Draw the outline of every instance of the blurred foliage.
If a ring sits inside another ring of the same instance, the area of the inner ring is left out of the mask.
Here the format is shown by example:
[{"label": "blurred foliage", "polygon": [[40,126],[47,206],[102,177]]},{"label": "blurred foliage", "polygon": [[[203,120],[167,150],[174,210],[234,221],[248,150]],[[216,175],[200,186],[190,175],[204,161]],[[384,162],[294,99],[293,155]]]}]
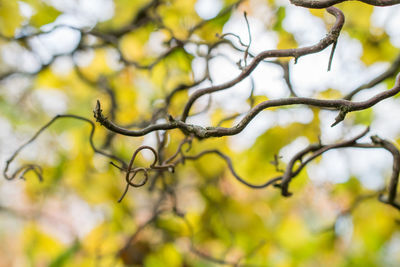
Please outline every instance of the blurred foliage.
[{"label": "blurred foliage", "polygon": [[[65,119],[51,126],[19,160],[19,164],[35,161],[43,167],[44,179],[41,183],[32,173],[26,174],[26,180],[0,181],[0,200],[0,266],[216,266],[224,262],[228,265],[261,266],[398,266],[400,237],[398,211],[378,202],[375,195],[362,202],[350,212],[346,212],[360,196],[371,193],[354,177],[340,184],[312,182],[305,170],[294,181],[292,198],[283,198],[278,190],[271,189],[255,190],[238,183],[229,171],[225,162],[214,155],[207,155],[196,161],[186,161],[176,171],[140,188],[131,188],[121,203],[116,203],[125,188],[124,174],[109,164],[109,160],[94,153],[89,145],[89,126],[80,121]],[[0,117],[2,127],[9,127],[8,134],[13,136],[9,144],[1,142],[2,150],[8,145],[13,149],[33,135],[38,128],[59,112],[75,114],[92,119],[96,99],[100,99],[104,110],[111,110],[113,103],[107,88],[111,88],[117,104],[113,120],[124,126],[150,120],[149,110],[160,105],[159,100],[179,85],[195,82],[195,61],[203,57],[206,44],[219,41],[225,25],[246,11],[248,16],[263,22],[263,31],[275,32],[277,49],[298,47],[295,33],[286,29],[284,25],[288,7],[280,1],[244,1],[236,8],[227,10],[235,1],[222,1],[222,10],[213,18],[204,20],[196,13],[196,0],[166,0],[143,14],[145,7],[158,1],[114,0],[114,16],[88,29],[109,35],[110,43],[103,44],[99,38],[93,37],[87,44],[99,45],[98,49],[84,49],[73,55],[60,56],[49,66],[45,66],[37,73],[22,75],[21,79],[29,79],[28,85],[20,84],[15,74],[1,80]],[[209,139],[182,146],[194,155],[206,149],[217,149],[232,157],[235,170],[249,182],[260,183],[279,174],[285,163],[279,159],[278,167],[271,163],[284,147],[304,136],[309,143],[318,142],[321,124],[319,110],[312,109],[311,121],[275,125],[257,135],[249,148],[239,149],[232,138]],[[50,1],[32,0],[0,0],[0,32],[4,37],[0,42],[1,54],[13,53],[6,39],[37,31],[61,18],[67,12]],[[361,60],[366,65],[393,60],[398,51],[383,28],[371,28],[371,15],[374,8],[364,4],[349,2],[338,5],[346,15],[345,34],[359,42],[363,49]],[[108,149],[128,162],[133,151],[144,142],[154,142],[154,136],[133,138],[115,135]],[[369,125],[375,120],[374,111],[370,109],[349,116],[347,123],[354,125]],[[181,91],[172,101],[168,112],[177,117],[188,99],[188,91]],[[175,130],[168,133],[167,156],[173,155],[185,135]],[[190,37],[199,45],[194,50],[184,46],[169,51],[168,55],[159,59],[172,43],[183,42]],[[205,118],[214,124],[231,114],[217,106]],[[314,97],[335,99],[342,95],[340,88],[327,88],[316,93]],[[108,131],[96,124],[94,142],[99,147],[105,146]],[[144,66],[157,62],[152,68],[141,68],[132,63],[122,68],[115,63],[115,58],[137,62]],[[149,166],[153,157],[146,154],[137,158],[137,166]],[[323,20],[329,29],[326,11],[311,10],[312,15]],[[0,69],[3,73],[16,69],[2,58]],[[267,6],[269,21],[259,17],[258,8]],[[254,95],[254,104],[270,99],[268,95]],[[15,44],[21,52],[30,43],[19,40]],[[47,93],[61,97],[46,99]],[[245,98],[242,105],[246,108],[250,104]],[[27,8],[32,13],[29,17],[23,12]],[[232,125],[231,119],[222,125]],[[12,86],[19,83],[19,91]],[[394,84],[389,79],[388,87]]]}]

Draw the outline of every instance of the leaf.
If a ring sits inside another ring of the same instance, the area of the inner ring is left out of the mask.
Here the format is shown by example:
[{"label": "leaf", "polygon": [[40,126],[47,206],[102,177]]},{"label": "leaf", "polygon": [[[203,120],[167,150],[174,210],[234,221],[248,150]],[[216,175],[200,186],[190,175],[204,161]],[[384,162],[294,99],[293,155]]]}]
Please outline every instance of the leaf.
[{"label": "leaf", "polygon": [[63,249],[63,245],[53,237],[48,234],[44,233],[36,224],[32,223],[26,226],[23,233],[24,252],[29,255],[30,260],[33,266],[40,262],[50,262],[50,260],[60,254]]},{"label": "leaf", "polygon": [[368,126],[371,125],[372,121],[373,121],[374,117],[373,109],[367,109],[361,111],[355,112],[354,121],[355,124],[360,124]]},{"label": "leaf", "polygon": [[80,247],[80,243],[76,242],[75,243],[64,251],[53,260],[48,266],[51,267],[55,267],[68,266],[69,262],[75,254],[79,251]]},{"label": "leaf", "polygon": [[148,0],[114,0],[115,10],[115,14],[109,21],[102,22],[98,25],[99,29],[108,31],[117,30],[122,27],[128,26],[132,23],[132,19],[136,17],[139,11],[146,6],[149,2]]},{"label": "leaf", "polygon": [[171,244],[166,243],[161,249],[160,249],[155,253],[146,258],[145,262],[145,266],[148,267],[168,266],[173,267],[177,267],[182,266],[182,259],[179,253],[175,247]]},{"label": "leaf", "polygon": [[0,0],[0,32],[6,36],[10,36],[10,37],[14,36],[16,29],[21,26],[21,24],[24,20],[20,13],[18,1],[11,0]]},{"label": "leaf", "polygon": [[38,0],[22,0],[31,6],[34,10],[34,14],[30,19],[30,24],[35,27],[39,28],[44,25],[48,24],[55,21],[55,19],[62,13],[54,7],[50,5],[45,2]]},{"label": "leaf", "polygon": [[178,39],[185,39],[189,30],[199,22],[200,20],[194,8],[195,0],[177,0],[172,2],[168,5],[163,5],[158,9],[163,21],[166,27],[172,30],[174,36]]},{"label": "leaf", "polygon": [[279,41],[277,45],[277,48],[280,49],[288,49],[295,48],[298,46],[297,42],[292,34],[284,30],[281,30],[279,33]]},{"label": "leaf", "polygon": [[282,24],[284,19],[286,15],[286,11],[285,7],[281,6],[279,6],[275,14],[276,18],[275,18],[276,20],[273,25],[272,29],[279,32],[284,30],[283,29]]},{"label": "leaf", "polygon": [[196,30],[196,34],[200,36],[203,40],[208,41],[217,41],[219,38],[216,36],[221,34],[222,32],[223,27],[227,21],[228,21],[231,16],[232,12],[226,12],[226,14],[221,14],[216,16],[215,18],[208,20],[208,22],[198,30]]}]

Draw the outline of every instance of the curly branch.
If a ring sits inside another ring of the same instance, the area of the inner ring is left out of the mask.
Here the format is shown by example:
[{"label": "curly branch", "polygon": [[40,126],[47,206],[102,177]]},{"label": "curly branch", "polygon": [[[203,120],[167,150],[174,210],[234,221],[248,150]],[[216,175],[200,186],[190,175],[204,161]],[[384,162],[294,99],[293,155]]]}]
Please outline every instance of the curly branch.
[{"label": "curly branch", "polygon": [[400,3],[400,0],[321,0],[317,1],[309,0],[290,0],[291,3],[297,6],[305,7],[307,8],[320,9],[330,7],[337,4],[348,1],[359,1],[370,5],[383,7],[384,6],[390,6],[395,5]]},{"label": "curly branch", "polygon": [[[129,186],[136,187],[140,187],[146,184],[148,179],[148,170],[157,170],[162,171],[166,170],[170,172],[174,172],[175,165],[171,164],[161,165],[156,165],[158,161],[159,156],[156,150],[149,146],[141,146],[135,150],[132,156],[128,166],[126,169],[120,168],[121,170],[126,171],[125,179],[127,184],[124,192],[118,202],[121,202],[124,197],[128,192]],[[153,153],[154,157],[153,163],[150,164],[149,168],[139,167],[133,168],[133,164],[138,154],[143,150],[149,150]],[[138,183],[140,184],[133,183],[133,180],[139,172],[143,172],[144,176],[145,176],[142,182]]]},{"label": "curly branch", "polygon": [[395,86],[391,89],[377,94],[369,99],[364,101],[354,102],[342,99],[336,100],[327,100],[299,97],[295,97],[264,101],[250,110],[238,124],[231,128],[217,127],[204,127],[196,125],[188,124],[182,121],[176,120],[170,116],[170,122],[168,123],[150,125],[140,130],[129,130],[121,127],[108,120],[102,113],[102,111],[99,100],[94,111],[94,116],[98,122],[111,131],[128,136],[142,136],[154,131],[163,130],[180,129],[186,134],[192,134],[199,139],[213,137],[219,137],[235,135],[243,131],[248,124],[253,120],[256,115],[265,109],[272,107],[301,104],[311,106],[335,109],[340,111],[333,124],[331,125],[334,126],[345,119],[346,114],[353,111],[357,111],[369,108],[381,101],[397,94],[400,90],[400,74],[397,74]]},{"label": "curly branch", "polygon": [[4,167],[3,173],[4,177],[8,180],[15,179],[18,175],[22,174],[22,175],[29,171],[34,171],[41,181],[41,169],[39,166],[30,164],[23,166],[15,171],[12,175],[7,174],[7,173],[11,164],[23,149],[33,142],[48,128],[57,120],[63,118],[71,118],[83,121],[89,123],[91,126],[91,131],[89,137],[89,141],[90,145],[94,152],[119,162],[124,166],[127,166],[125,162],[121,159],[115,155],[109,154],[97,148],[94,144],[93,138],[95,130],[95,124],[90,120],[86,118],[76,115],[66,114],[64,115],[57,115],[54,117],[47,123],[43,126],[26,142],[19,147],[11,156],[6,162],[5,169]]},{"label": "curly branch", "polygon": [[373,87],[377,85],[388,78],[392,77],[397,74],[400,69],[400,55],[397,56],[397,57],[387,70],[376,77],[374,78],[370,81],[358,87],[345,96],[343,99],[350,100],[359,92],[365,89],[368,89]]},{"label": "curly branch", "polygon": [[330,7],[326,9],[330,14],[335,15],[336,21],[334,25],[327,35],[327,36],[320,40],[317,44],[310,46],[294,49],[269,50],[262,52],[253,58],[252,62],[246,67],[243,70],[237,77],[231,80],[220,85],[210,87],[198,90],[191,95],[188,101],[185,106],[181,116],[181,121],[185,122],[189,114],[191,108],[196,100],[205,94],[209,94],[229,88],[235,85],[247,77],[257,66],[261,62],[266,58],[277,57],[294,57],[296,60],[302,56],[319,52],[327,47],[337,41],[341,30],[345,21],[343,13],[338,9],[334,7]]}]

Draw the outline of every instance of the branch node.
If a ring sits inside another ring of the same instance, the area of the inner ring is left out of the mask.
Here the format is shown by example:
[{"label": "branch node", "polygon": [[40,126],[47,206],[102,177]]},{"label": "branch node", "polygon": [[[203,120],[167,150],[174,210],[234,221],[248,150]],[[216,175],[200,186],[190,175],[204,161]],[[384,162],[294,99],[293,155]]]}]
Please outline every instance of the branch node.
[{"label": "branch node", "polygon": [[339,123],[344,120],[346,115],[350,110],[348,106],[342,106],[340,109],[340,111],[336,118],[335,117],[335,122],[330,126],[333,127]]},{"label": "branch node", "polygon": [[99,100],[97,100],[95,109],[93,110],[94,116],[94,117],[96,120],[96,122],[98,122],[102,125],[104,125],[104,123],[107,119],[102,113],[101,105]]},{"label": "branch node", "polygon": [[382,140],[379,136],[375,135],[370,137],[371,141],[375,144],[377,144],[381,145],[383,142],[383,138]]}]

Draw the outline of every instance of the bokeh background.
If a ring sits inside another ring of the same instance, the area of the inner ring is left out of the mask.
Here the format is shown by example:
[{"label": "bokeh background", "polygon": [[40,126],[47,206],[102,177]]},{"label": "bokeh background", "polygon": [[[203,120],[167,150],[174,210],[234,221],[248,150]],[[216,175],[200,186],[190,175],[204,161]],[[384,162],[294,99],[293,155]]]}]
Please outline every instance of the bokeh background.
[{"label": "bokeh background", "polygon": [[[159,181],[151,191],[148,184],[140,188],[131,188],[121,203],[117,202],[125,187],[124,174],[109,164],[110,160],[93,152],[89,143],[90,125],[73,119],[63,119],[56,122],[22,152],[10,168],[14,170],[26,162],[43,166],[43,182],[39,181],[33,172],[25,174],[26,179],[0,180],[0,266],[217,266],[219,262],[258,266],[397,266],[400,262],[399,212],[377,201],[376,193],[384,188],[391,174],[392,158],[386,151],[351,149],[330,151],[308,166],[291,185],[294,196],[284,199],[274,187],[261,190],[250,189],[236,181],[221,159],[211,155],[181,166],[162,181],[175,193],[160,199],[166,187]],[[264,50],[300,47],[315,44],[327,34],[335,19],[325,11],[300,8],[282,0],[250,0],[237,2],[230,0],[166,0],[150,13],[154,21],[130,29],[104,45],[99,34],[119,32],[151,1],[139,0],[47,0],[1,0],[0,6],[0,168],[4,169],[6,160],[42,126],[57,114],[74,114],[94,120],[92,111],[98,98],[106,114],[112,104],[103,83],[113,89],[118,107],[113,120],[123,125],[149,120],[152,111],[164,103],[162,99],[179,84],[201,80],[208,66],[209,78],[190,89],[177,95],[169,110],[172,115],[179,115],[185,102],[194,90],[229,80],[241,73],[238,64],[244,54],[226,43],[215,48],[207,62],[207,43],[217,42],[222,34],[236,46],[245,49],[234,34],[246,45],[250,42],[245,16],[246,11],[251,38],[250,54],[257,54]],[[235,136],[192,142],[191,153],[200,152],[205,149],[219,149],[231,157],[236,171],[249,182],[260,183],[278,174],[272,162],[277,154],[282,168],[297,151],[314,142],[332,143],[354,136],[369,125],[372,133],[397,143],[400,135],[400,105],[398,97],[392,97],[367,110],[349,114],[344,122],[331,128],[336,112],[300,106],[276,108],[261,112],[243,132]],[[300,58],[295,65],[293,59],[281,59],[289,65],[292,87],[298,96],[338,99],[388,69],[400,54],[400,6],[378,8],[356,2],[348,2],[337,5],[345,13],[346,23],[338,42],[331,71],[327,72],[330,49]],[[214,125],[227,116],[238,115],[235,119],[225,122],[222,126],[234,125],[249,108],[249,94],[252,87],[255,102],[291,96],[281,67],[272,62],[264,62],[244,81],[227,90],[200,99],[193,108],[200,114],[190,117],[189,122],[205,126]],[[157,146],[155,133],[139,138],[115,136],[107,149],[127,161],[139,145]],[[172,38],[185,39],[190,29],[202,20],[208,23],[194,32],[187,43],[155,64],[151,70],[124,64],[124,58],[146,66],[168,50]],[[353,100],[362,100],[393,86],[394,78],[389,79],[356,95]],[[168,135],[167,154],[172,155],[183,138],[179,131],[172,131]],[[97,123],[94,143],[102,145],[108,132]],[[145,166],[152,161],[152,154],[144,151],[137,164]],[[155,218],[154,210],[160,207],[167,210]],[[185,216],[179,216],[171,207],[177,207]],[[208,112],[199,112],[208,106]]]}]

